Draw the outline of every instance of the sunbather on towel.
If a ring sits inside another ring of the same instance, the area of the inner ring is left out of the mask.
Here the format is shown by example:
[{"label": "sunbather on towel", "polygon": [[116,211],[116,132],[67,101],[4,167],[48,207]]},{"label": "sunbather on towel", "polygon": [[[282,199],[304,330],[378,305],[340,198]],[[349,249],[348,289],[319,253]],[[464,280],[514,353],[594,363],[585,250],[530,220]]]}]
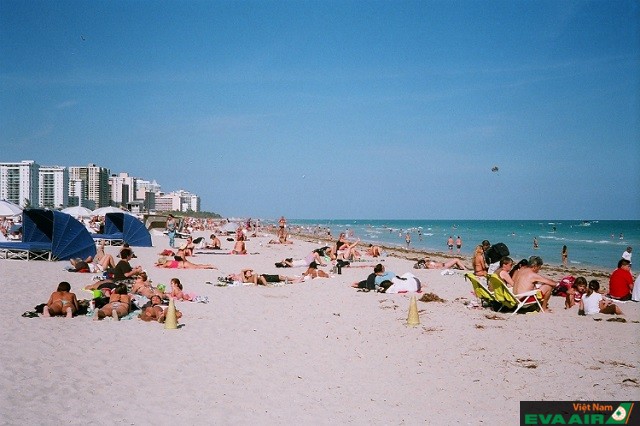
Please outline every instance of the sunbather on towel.
[{"label": "sunbather on towel", "polygon": [[113,256],[109,254],[103,254],[99,262],[90,256],[83,260],[81,258],[71,259],[70,258],[70,262],[76,272],[88,272],[92,273],[105,271],[110,268],[114,268],[116,265]]},{"label": "sunbather on towel", "polygon": [[469,269],[464,264],[461,259],[457,258],[452,259],[445,262],[438,262],[428,259],[430,258],[425,258],[425,262],[427,269],[458,269],[465,270]]},{"label": "sunbather on towel", "polygon": [[[141,312],[138,317],[142,320],[147,322],[152,321],[165,322],[166,314],[168,307],[162,306],[163,300],[159,297],[161,296],[153,295],[149,303],[143,307]],[[178,310],[176,310],[176,318],[178,319],[182,317],[182,313]]]},{"label": "sunbather on towel", "polygon": [[95,311],[94,320],[100,320],[110,315],[113,319],[118,320],[129,313],[131,299],[127,292],[127,288],[126,284],[118,284],[109,298],[109,303],[108,303],[100,309]]},{"label": "sunbather on towel", "polygon": [[247,254],[247,252],[244,240],[245,240],[244,234],[243,233],[239,233],[237,237],[235,242],[234,247],[231,252],[233,254]]},{"label": "sunbather on towel", "polygon": [[150,298],[154,295],[158,295],[162,296],[163,292],[153,288],[150,282],[146,273],[142,272],[141,274],[137,276],[131,289],[131,293],[143,296]]},{"label": "sunbather on towel", "polygon": [[221,242],[219,238],[214,234],[210,234],[210,242],[208,242],[205,246],[205,248],[210,249],[221,249]]},{"label": "sunbather on towel", "polygon": [[64,315],[68,318],[72,318],[78,309],[78,302],[75,294],[70,292],[71,287],[68,282],[61,282],[58,286],[56,291],[52,293],[46,305],[43,309],[43,316],[46,317]]},{"label": "sunbather on towel", "polygon": [[155,266],[163,268],[184,269],[216,269],[218,268],[211,264],[196,264],[187,260],[180,256],[176,256],[174,260],[169,260],[167,257],[163,256],[158,259]]}]

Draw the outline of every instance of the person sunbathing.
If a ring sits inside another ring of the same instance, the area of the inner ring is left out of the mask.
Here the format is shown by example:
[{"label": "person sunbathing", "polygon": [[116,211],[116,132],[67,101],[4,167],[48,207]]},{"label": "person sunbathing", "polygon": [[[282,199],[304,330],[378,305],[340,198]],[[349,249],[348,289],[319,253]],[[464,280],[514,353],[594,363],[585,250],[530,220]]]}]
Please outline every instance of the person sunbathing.
[{"label": "person sunbathing", "polygon": [[233,248],[231,252],[231,254],[247,254],[247,252],[244,240],[245,240],[244,235],[245,234],[239,233],[236,239],[236,241]]},{"label": "person sunbathing", "polygon": [[70,263],[76,272],[89,272],[91,273],[102,272],[111,268],[115,268],[116,264],[114,259],[112,255],[103,253],[99,261],[90,256],[83,260],[80,258],[70,259]]},{"label": "person sunbathing", "polygon": [[474,274],[477,276],[488,276],[488,266],[485,259],[484,250],[483,245],[478,245],[475,250],[472,264],[473,266]]},{"label": "person sunbathing", "polygon": [[[165,320],[168,307],[162,306],[163,302],[162,298],[156,295],[151,298],[149,303],[143,307],[141,312],[138,317],[142,320],[147,322],[152,321],[164,322]],[[178,319],[182,317],[182,313],[178,310],[176,310],[176,318]]]},{"label": "person sunbathing", "polygon": [[553,289],[556,285],[556,283],[550,279],[539,274],[540,271],[543,265],[543,260],[537,256],[531,256],[526,267],[524,266],[517,270],[513,276],[514,285],[513,290],[513,294],[519,294],[537,289],[542,293],[543,297],[541,305],[542,309],[549,312],[548,303]]},{"label": "person sunbathing", "polygon": [[506,256],[500,260],[499,269],[495,272],[509,288],[513,288],[514,282],[510,274],[510,272],[513,266],[514,262],[510,257]]},{"label": "person sunbathing", "polygon": [[318,264],[316,262],[312,262],[308,267],[308,268],[302,275],[302,280],[317,278],[328,278],[330,277],[326,272],[322,270],[317,268]]},{"label": "person sunbathing", "polygon": [[56,291],[51,294],[49,299],[43,309],[43,317],[48,317],[65,315],[68,318],[72,318],[78,309],[78,302],[75,294],[70,292],[71,288],[70,284],[67,282],[60,282]]},{"label": "person sunbathing", "polygon": [[372,244],[370,244],[366,251],[366,254],[373,257],[379,257],[381,254],[381,250],[379,246],[376,246]]},{"label": "person sunbathing", "polygon": [[131,289],[131,293],[143,296],[150,298],[154,295],[162,295],[163,293],[156,289],[152,287],[147,275],[144,271],[141,274],[137,276]]},{"label": "person sunbathing", "polygon": [[185,301],[192,301],[194,297],[190,294],[183,292],[183,286],[178,278],[172,278],[170,282],[171,286],[171,291],[168,296],[176,300]]},{"label": "person sunbathing", "polygon": [[219,238],[214,234],[210,234],[210,239],[211,241],[206,244],[204,248],[209,249],[221,249],[221,242]]},{"label": "person sunbathing", "polygon": [[286,258],[281,261],[276,263],[276,267],[300,267],[305,266],[307,267],[313,262],[321,266],[326,266],[323,260],[327,254],[328,247],[326,246],[314,250],[310,253],[303,259]]},{"label": "person sunbathing", "polygon": [[426,269],[456,269],[465,270],[469,269],[464,264],[461,259],[457,258],[452,259],[445,262],[438,262],[428,259],[430,258],[425,258]]},{"label": "person sunbathing", "polygon": [[164,256],[161,256],[155,264],[156,267],[176,269],[216,269],[218,268],[211,264],[196,264],[187,260],[181,256],[175,256],[174,260],[171,260]]},{"label": "person sunbathing", "polygon": [[179,247],[180,248],[178,249],[183,251],[183,255],[184,257],[189,256],[193,256],[193,252],[195,248],[195,244],[193,242],[193,238],[190,236],[188,236],[186,242]]},{"label": "person sunbathing", "polygon": [[111,316],[114,320],[118,320],[128,314],[130,310],[130,304],[131,300],[129,295],[127,293],[127,288],[126,284],[118,284],[109,298],[109,302],[100,309],[95,311],[94,320],[101,320],[107,316]]}]

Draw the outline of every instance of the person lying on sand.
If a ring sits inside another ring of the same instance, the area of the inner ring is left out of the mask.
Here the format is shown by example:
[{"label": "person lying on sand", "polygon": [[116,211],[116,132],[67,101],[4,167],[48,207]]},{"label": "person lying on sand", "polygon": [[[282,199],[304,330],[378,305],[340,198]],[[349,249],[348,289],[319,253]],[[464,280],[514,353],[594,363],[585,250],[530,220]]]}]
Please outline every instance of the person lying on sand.
[{"label": "person lying on sand", "polygon": [[143,296],[150,298],[154,295],[163,295],[159,290],[153,288],[149,279],[146,273],[142,272],[141,274],[137,276],[131,289],[131,293]]},{"label": "person lying on sand", "polygon": [[317,262],[312,262],[308,267],[308,268],[302,275],[302,279],[303,281],[308,279],[319,278],[329,278],[329,276],[326,272],[322,270],[317,268],[318,266]]},{"label": "person lying on sand", "polygon": [[[143,307],[138,317],[142,320],[148,322],[153,321],[164,322],[165,320],[168,307],[161,306],[163,302],[159,296],[153,296],[148,304]],[[182,317],[182,312],[176,309],[176,318],[179,319]]]},{"label": "person lying on sand", "polygon": [[43,309],[43,317],[60,316],[64,315],[68,318],[72,318],[78,309],[78,302],[75,294],[70,292],[71,287],[68,282],[61,282],[58,286],[56,291],[52,293],[46,305]]},{"label": "person lying on sand", "polygon": [[280,262],[275,263],[276,267],[294,267],[309,266],[312,262],[316,262],[319,266],[326,266],[326,263],[323,261],[326,254],[327,246],[314,250],[310,253],[303,259],[286,258]]},{"label": "person lying on sand", "polygon": [[438,262],[431,260],[427,257],[425,259],[426,269],[456,269],[465,270],[470,269],[463,263],[461,259],[457,258],[451,259],[447,261],[443,262]]},{"label": "person lying on sand", "polygon": [[154,265],[157,267],[163,268],[182,269],[216,269],[218,268],[211,264],[196,264],[187,260],[184,257],[176,256],[173,261],[164,256],[161,256]]},{"label": "person lying on sand", "polygon": [[110,268],[115,268],[116,264],[114,259],[112,255],[108,254],[103,254],[101,260],[97,261],[91,256],[90,256],[83,260],[80,258],[70,259],[70,262],[75,271],[78,272],[83,271],[92,273],[101,272],[106,270]]},{"label": "person lying on sand", "polygon": [[376,246],[372,244],[370,244],[366,251],[366,254],[373,257],[379,257],[381,254],[381,250],[379,246]]},{"label": "person lying on sand", "polygon": [[127,288],[126,284],[118,284],[109,298],[109,303],[108,303],[100,309],[96,310],[94,317],[94,320],[101,320],[107,316],[111,316],[113,319],[118,320],[128,314],[130,310],[130,305],[131,299],[127,292]]}]

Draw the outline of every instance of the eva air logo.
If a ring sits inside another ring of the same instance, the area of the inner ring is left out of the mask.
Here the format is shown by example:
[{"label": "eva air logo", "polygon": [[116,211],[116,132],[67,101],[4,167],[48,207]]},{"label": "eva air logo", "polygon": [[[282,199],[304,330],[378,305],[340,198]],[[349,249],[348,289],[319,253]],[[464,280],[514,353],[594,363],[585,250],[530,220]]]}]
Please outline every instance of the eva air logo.
[{"label": "eva air logo", "polygon": [[625,403],[621,403],[618,407],[612,414],[610,418],[606,422],[606,424],[627,424],[630,415],[634,404],[629,402]]}]

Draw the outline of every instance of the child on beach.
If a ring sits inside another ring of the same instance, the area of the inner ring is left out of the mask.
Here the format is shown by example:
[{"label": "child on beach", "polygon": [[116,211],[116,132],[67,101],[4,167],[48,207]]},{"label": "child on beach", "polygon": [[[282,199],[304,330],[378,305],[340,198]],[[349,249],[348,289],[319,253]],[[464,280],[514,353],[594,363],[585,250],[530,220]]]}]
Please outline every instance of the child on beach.
[{"label": "child on beach", "polygon": [[181,301],[192,301],[193,295],[183,292],[183,286],[178,278],[172,278],[170,282],[171,286],[171,291],[169,294],[170,297]]},{"label": "child on beach", "polygon": [[591,315],[599,313],[606,314],[610,314],[623,315],[623,314],[619,307],[614,303],[605,299],[598,291],[600,287],[598,280],[593,280],[589,282],[586,294],[582,296],[582,299],[579,303],[579,315]]},{"label": "child on beach", "polygon": [[587,291],[587,280],[583,277],[577,277],[569,290],[567,291],[565,303],[565,309],[570,309],[576,304],[580,303],[584,295]]},{"label": "child on beach", "polygon": [[78,309],[78,303],[75,293],[70,293],[71,285],[67,282],[61,282],[58,286],[56,291],[52,293],[46,305],[43,309],[43,317],[60,316],[64,315],[68,318],[72,318]]}]

